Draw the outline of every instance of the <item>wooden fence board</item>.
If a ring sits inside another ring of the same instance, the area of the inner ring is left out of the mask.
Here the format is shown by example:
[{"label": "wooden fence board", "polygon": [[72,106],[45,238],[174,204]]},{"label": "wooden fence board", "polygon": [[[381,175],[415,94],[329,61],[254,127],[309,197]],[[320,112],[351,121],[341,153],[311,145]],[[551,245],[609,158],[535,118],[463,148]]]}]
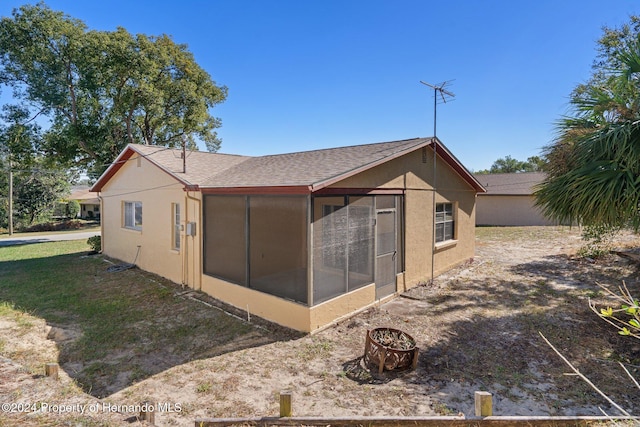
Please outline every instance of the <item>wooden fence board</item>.
[{"label": "wooden fence board", "polygon": [[640,417],[627,417],[611,418],[599,416],[584,416],[560,417],[540,416],[534,417],[526,416],[493,416],[481,418],[466,418],[462,416],[448,417],[444,416],[424,417],[357,417],[298,417],[284,418],[272,417],[250,418],[227,418],[203,419],[195,421],[195,427],[252,426],[264,427],[269,426],[329,426],[336,427],[340,426],[351,427],[361,426],[418,427],[520,427],[579,427],[605,423],[614,420],[618,421],[629,420],[622,426],[640,425]]}]

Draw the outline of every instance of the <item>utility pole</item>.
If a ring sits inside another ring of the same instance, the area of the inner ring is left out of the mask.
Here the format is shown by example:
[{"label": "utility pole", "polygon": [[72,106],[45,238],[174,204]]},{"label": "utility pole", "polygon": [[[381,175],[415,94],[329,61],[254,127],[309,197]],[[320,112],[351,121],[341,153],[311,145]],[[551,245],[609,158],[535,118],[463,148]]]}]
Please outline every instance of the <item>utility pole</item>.
[{"label": "utility pole", "polygon": [[9,161],[9,187],[8,202],[9,200],[8,213],[9,235],[13,235],[13,174],[11,166],[11,161]]},{"label": "utility pole", "polygon": [[431,266],[431,283],[433,284],[434,278],[436,243],[436,201],[437,175],[436,171],[437,167],[437,139],[436,135],[437,125],[437,115],[438,93],[440,94],[441,102],[446,103],[447,99],[455,97],[453,93],[446,89],[446,85],[450,85],[451,81],[447,81],[434,85],[421,81],[419,82],[427,86],[434,90],[434,108],[433,139],[432,143],[433,149],[433,179],[432,202],[432,216],[433,214],[432,237]]}]

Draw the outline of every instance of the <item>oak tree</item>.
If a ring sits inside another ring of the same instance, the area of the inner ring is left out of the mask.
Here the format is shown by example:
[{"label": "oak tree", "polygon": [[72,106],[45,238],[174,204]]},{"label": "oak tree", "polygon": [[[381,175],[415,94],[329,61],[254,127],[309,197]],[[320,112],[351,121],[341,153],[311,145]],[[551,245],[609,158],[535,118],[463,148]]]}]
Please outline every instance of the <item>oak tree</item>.
[{"label": "oak tree", "polygon": [[42,2],[35,5],[25,5],[13,11],[12,16],[0,19],[0,83],[11,88],[15,99],[21,100],[35,108],[32,112],[48,119],[50,124],[44,139],[43,151],[60,162],[79,165],[90,170],[93,176],[99,175],[129,142],[172,147],[185,141],[193,148],[198,140],[204,142],[210,151],[218,150],[220,142],[215,130],[222,124],[219,119],[211,115],[210,109],[225,100],[228,88],[216,84],[208,73],[198,65],[186,45],[175,43],[168,35],[150,36],[142,34],[132,35],[122,27],[112,31],[92,31],[81,21],[58,11],[53,11]]}]

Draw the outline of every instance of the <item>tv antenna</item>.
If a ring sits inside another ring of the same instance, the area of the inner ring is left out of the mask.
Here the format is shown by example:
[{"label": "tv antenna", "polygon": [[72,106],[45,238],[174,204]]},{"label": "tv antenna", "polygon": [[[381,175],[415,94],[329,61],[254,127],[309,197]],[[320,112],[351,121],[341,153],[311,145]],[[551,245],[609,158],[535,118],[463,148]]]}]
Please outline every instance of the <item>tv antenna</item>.
[{"label": "tv antenna", "polygon": [[434,281],[436,242],[436,213],[437,207],[436,200],[437,178],[437,140],[436,133],[437,111],[437,105],[440,103],[445,103],[456,96],[453,93],[447,89],[453,80],[449,80],[438,84],[431,84],[421,81],[419,82],[435,90],[434,91],[434,128],[432,141],[433,153],[433,173],[432,184],[433,188],[432,195],[432,210],[433,218],[432,233],[431,264],[431,285]]},{"label": "tv antenna", "polygon": [[[449,100],[453,100],[456,96],[451,91],[446,88],[454,81],[450,80],[437,84],[430,84],[423,81],[419,82],[433,89],[434,91],[434,129],[433,136],[436,137],[437,104],[441,103],[445,103]],[[438,94],[440,95],[438,98]]]}]

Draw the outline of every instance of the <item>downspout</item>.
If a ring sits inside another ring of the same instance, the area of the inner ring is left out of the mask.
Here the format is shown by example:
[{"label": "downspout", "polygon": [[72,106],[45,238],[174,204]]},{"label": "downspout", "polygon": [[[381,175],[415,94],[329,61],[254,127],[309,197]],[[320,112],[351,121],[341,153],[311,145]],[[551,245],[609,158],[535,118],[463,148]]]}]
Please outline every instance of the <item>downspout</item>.
[{"label": "downspout", "polygon": [[[185,286],[189,286],[188,281],[188,269],[187,265],[188,259],[188,250],[186,228],[188,217],[188,200],[185,196],[184,201],[184,219],[181,218],[181,222],[184,222],[184,226],[181,225],[182,228],[180,236],[182,240],[182,229],[184,232],[184,238],[181,242],[180,247],[182,263],[181,264],[181,283],[183,290]],[[175,228],[175,222],[174,225]]]},{"label": "downspout", "polygon": [[101,249],[101,253],[105,252],[104,251],[104,247],[105,237],[104,229],[103,214],[104,212],[103,199],[99,191],[97,196],[100,202],[100,231],[101,229],[100,235]]},{"label": "downspout", "polygon": [[[198,256],[197,265],[197,269],[195,268],[193,269],[194,279],[194,289],[198,290],[202,290],[202,245],[198,245],[200,246],[200,256]],[[190,195],[190,191],[187,189],[186,194],[187,199],[194,201],[198,205],[197,212],[199,213],[200,219],[202,219],[201,200],[197,198]],[[202,231],[202,221],[198,222],[194,221],[197,225],[196,232],[196,236],[190,236],[193,237],[191,241],[195,248],[195,239]],[[185,266],[188,280],[188,264],[189,260],[187,254],[187,245],[185,245]],[[185,203],[185,216],[187,220],[189,219],[188,214],[188,203]],[[196,262],[194,259],[194,265]],[[193,250],[195,256],[195,249],[194,251]]]},{"label": "downspout", "polygon": [[431,263],[431,283],[433,286],[434,278],[435,263],[436,243],[436,191],[437,175],[436,171],[437,165],[437,147],[436,149],[437,142],[435,138],[435,107],[434,110],[434,127],[433,150],[433,179],[432,202],[432,240]]}]

